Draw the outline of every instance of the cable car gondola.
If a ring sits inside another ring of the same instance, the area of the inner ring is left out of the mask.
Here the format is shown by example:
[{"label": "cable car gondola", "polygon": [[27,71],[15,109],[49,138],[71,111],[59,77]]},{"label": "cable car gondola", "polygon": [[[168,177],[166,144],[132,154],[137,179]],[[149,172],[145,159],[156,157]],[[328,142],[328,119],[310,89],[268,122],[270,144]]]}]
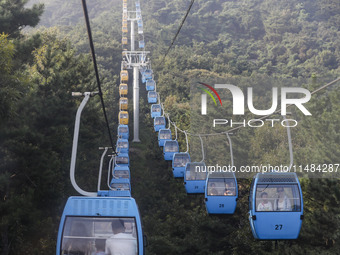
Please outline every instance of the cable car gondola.
[{"label": "cable car gondola", "polygon": [[121,110],[127,110],[128,108],[128,98],[124,97],[121,97],[119,100],[120,111]]},{"label": "cable car gondola", "polygon": [[117,153],[129,153],[129,143],[127,139],[123,139],[121,138],[117,140],[116,145],[116,149]]},{"label": "cable car gondola", "polygon": [[128,44],[128,40],[127,37],[122,37],[122,43],[123,45],[127,45]]},{"label": "cable car gondola", "polygon": [[118,115],[119,123],[119,124],[123,124],[127,125],[129,121],[129,116],[127,111],[120,111]]},{"label": "cable car gondola", "polygon": [[131,250],[131,254],[144,254],[143,249],[143,234],[140,214],[136,203],[134,199],[130,197],[70,197],[67,202],[64,209],[59,228],[56,251],[56,255],[73,254],[94,254],[96,251],[96,244],[101,243],[103,247],[109,251],[109,246],[115,240],[111,238],[115,233],[124,233],[124,246],[119,239],[115,245],[117,251],[126,252]]},{"label": "cable car gondola", "polygon": [[169,129],[160,129],[158,135],[158,140],[159,146],[164,146],[164,143],[169,140],[172,140],[171,130]]},{"label": "cable car gondola", "polygon": [[113,177],[110,183],[110,196],[117,197],[131,197],[131,188],[130,181],[129,179],[121,178],[118,179]]},{"label": "cable car gondola", "polygon": [[154,91],[155,89],[156,84],[154,80],[152,79],[148,79],[150,80],[146,80],[146,90],[149,91]]},{"label": "cable car gondola", "polygon": [[142,82],[144,83],[148,80],[152,79],[152,75],[153,73],[151,69],[145,69],[143,73],[142,71]]},{"label": "cable car gondola", "polygon": [[[235,211],[238,198],[238,190],[237,181],[234,172],[209,172],[207,178],[205,188],[205,203],[208,214],[233,214]],[[232,142],[228,133],[226,133],[229,143],[230,148],[230,152],[231,166],[234,166],[233,153],[232,146]]]},{"label": "cable car gondola", "polygon": [[148,94],[147,99],[148,97],[148,103],[155,104],[153,103],[157,103],[158,95],[157,97],[157,92],[153,91],[149,91]]},{"label": "cable car gondola", "polygon": [[190,157],[189,153],[183,152],[179,152],[181,153],[174,153],[172,162],[173,174],[175,178],[183,178],[184,176],[185,169],[186,163],[189,163],[190,161]]},{"label": "cable car gondola", "polygon": [[179,152],[179,148],[178,141],[176,140],[172,140],[168,141],[165,141],[163,148],[163,153],[165,161],[166,160],[172,160],[175,153]]},{"label": "cable car gondola", "polygon": [[115,158],[115,166],[128,166],[129,168],[130,164],[129,159],[129,155],[126,153],[119,153]]},{"label": "cable car gondola", "polygon": [[303,199],[300,184],[296,173],[279,173],[273,172],[271,173],[258,173],[253,179],[250,190],[249,205],[249,218],[252,231],[254,238],[259,239],[271,239],[275,240],[280,239],[297,239],[301,228],[303,217]]},{"label": "cable car gondola", "polygon": [[117,129],[118,129],[117,133],[119,138],[125,139],[129,139],[129,129],[127,125],[120,124]]},{"label": "cable car gondola", "polygon": [[112,174],[113,176],[113,178],[120,179],[118,178],[129,179],[130,181],[130,171],[128,167],[123,168],[125,169],[114,169]]},{"label": "cable car gondola", "polygon": [[188,163],[187,163],[185,168],[184,183],[186,191],[189,194],[201,193],[204,194],[205,192],[205,186],[207,174],[205,162],[190,162]]},{"label": "cable car gondola", "polygon": [[121,70],[120,75],[121,81],[129,82],[128,81],[128,77],[129,79],[128,75],[128,71],[126,70]]},{"label": "cable car gondola", "polygon": [[127,33],[128,31],[127,24],[125,27],[123,24],[122,29],[122,33]]},{"label": "cable car gondola", "polygon": [[[267,173],[259,173],[253,177],[253,179],[250,190],[249,203],[249,218],[252,231],[254,238],[259,239],[269,239],[273,240],[288,239],[297,239],[299,235],[302,223],[304,217],[303,212],[303,201],[301,187],[296,173],[292,172],[271,172]],[[288,124],[287,129],[288,141],[290,160],[289,170],[291,170],[293,163],[293,152],[291,138],[290,128]],[[287,122],[286,117],[283,116],[284,120]]]},{"label": "cable car gondola", "polygon": [[128,85],[124,83],[121,83],[119,87],[119,93],[120,97],[122,97],[127,96],[128,92]]},{"label": "cable car gondola", "polygon": [[151,107],[151,116],[152,118],[159,117],[162,115],[162,111],[161,106],[160,104],[152,104]]},{"label": "cable car gondola", "polygon": [[234,173],[226,172],[209,172],[206,182],[205,189],[205,203],[208,214],[234,214],[236,207],[238,198],[238,194],[237,181]]},{"label": "cable car gondola", "polygon": [[154,129],[157,133],[160,129],[165,129],[166,121],[164,116],[159,116],[161,117],[155,117],[154,120]]}]

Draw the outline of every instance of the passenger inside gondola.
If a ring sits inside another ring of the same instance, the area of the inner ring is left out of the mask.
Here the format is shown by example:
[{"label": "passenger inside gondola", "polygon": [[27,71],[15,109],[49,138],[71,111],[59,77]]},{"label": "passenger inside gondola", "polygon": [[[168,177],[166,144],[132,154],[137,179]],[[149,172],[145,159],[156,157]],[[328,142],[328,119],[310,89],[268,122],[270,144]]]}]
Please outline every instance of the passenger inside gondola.
[{"label": "passenger inside gondola", "polygon": [[157,98],[157,93],[155,92],[151,92],[147,95],[151,98]]},{"label": "passenger inside gondola", "polygon": [[129,255],[133,255],[137,254],[137,241],[135,237],[130,233],[127,233],[124,226],[124,221],[120,219],[116,219],[114,220],[113,220],[111,225],[113,234],[111,237],[106,240],[106,246],[105,253],[108,255],[116,255],[120,254]]},{"label": "passenger inside gondola", "polygon": [[224,195],[227,196],[235,196],[235,189],[234,182],[232,181],[226,181],[225,186],[225,190]]},{"label": "passenger inside gondola", "polygon": [[124,119],[128,118],[128,114],[122,113],[121,112],[120,116],[123,120]]},{"label": "passenger inside gondola", "polygon": [[[268,205],[265,210],[259,210],[263,207],[259,205],[264,202],[262,200],[267,200],[272,206],[270,211],[301,211],[301,202],[299,193],[298,186],[294,184],[290,185],[267,185],[258,185],[256,195],[256,207],[257,211],[269,211],[266,209],[270,209],[270,206]],[[265,193],[268,195],[263,195]]]},{"label": "passenger inside gondola", "polygon": [[128,179],[129,177],[129,171],[127,170],[115,170],[113,174],[114,176],[112,177],[119,179],[119,178]]},{"label": "passenger inside gondola", "polygon": [[188,161],[187,162],[186,158],[180,157],[175,157],[174,159],[173,166],[176,167],[184,167]]},{"label": "passenger inside gondola", "polygon": [[155,125],[165,125],[165,119],[163,118],[156,118],[155,121]]},{"label": "passenger inside gondola", "polygon": [[214,196],[219,194],[218,193],[216,189],[216,184],[215,183],[211,183],[209,189],[210,189],[209,194],[210,196]]},{"label": "passenger inside gondola", "polygon": [[171,139],[171,133],[169,132],[161,132],[160,135],[160,139]]},{"label": "passenger inside gondola", "polygon": [[292,210],[292,209],[291,205],[290,200],[285,193],[284,188],[282,187],[278,187],[277,189],[278,197],[275,201],[274,206],[274,210],[277,211],[288,211]]},{"label": "passenger inside gondola", "polygon": [[161,110],[161,106],[159,105],[153,105],[152,108],[152,112],[160,112]]},{"label": "passenger inside gondola", "polygon": [[119,141],[117,145],[118,148],[126,148],[124,149],[128,148],[128,142],[124,141]]},{"label": "passenger inside gondola", "polygon": [[273,210],[272,205],[272,203],[268,201],[268,194],[266,192],[262,192],[264,193],[261,193],[261,196],[262,202],[258,205],[257,210],[260,211],[271,211]]},{"label": "passenger inside gondola", "polygon": [[177,143],[167,143],[165,149],[166,152],[176,152],[178,151],[178,147]]}]

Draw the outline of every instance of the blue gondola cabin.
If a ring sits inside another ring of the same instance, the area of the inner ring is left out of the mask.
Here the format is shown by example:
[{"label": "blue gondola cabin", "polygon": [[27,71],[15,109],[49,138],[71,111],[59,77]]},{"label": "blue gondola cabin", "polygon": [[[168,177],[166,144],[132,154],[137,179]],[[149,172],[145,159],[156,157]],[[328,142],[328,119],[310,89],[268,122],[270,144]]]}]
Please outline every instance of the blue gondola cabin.
[{"label": "blue gondola cabin", "polygon": [[299,181],[295,173],[258,173],[253,179],[251,186],[249,200],[249,218],[252,231],[253,234],[256,239],[269,239],[273,240],[286,239],[297,239],[299,235],[303,218],[303,202],[301,189]]}]

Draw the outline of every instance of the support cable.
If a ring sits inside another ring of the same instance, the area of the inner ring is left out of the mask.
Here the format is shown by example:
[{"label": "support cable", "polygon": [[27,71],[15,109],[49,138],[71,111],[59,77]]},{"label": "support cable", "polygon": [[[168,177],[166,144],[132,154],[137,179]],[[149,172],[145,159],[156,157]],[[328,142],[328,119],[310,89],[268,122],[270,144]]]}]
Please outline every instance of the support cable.
[{"label": "support cable", "polygon": [[[110,185],[110,175],[112,171],[113,165],[115,160],[115,156],[113,156],[115,155],[111,156],[111,158],[109,162],[108,168],[108,172],[107,183],[108,188],[112,190],[111,186]],[[113,172],[112,175],[113,177]]]},{"label": "support cable", "polygon": [[284,119],[287,125],[287,129],[288,143],[290,158],[289,173],[293,165],[293,151],[292,142],[290,128],[288,121],[286,118],[287,117],[283,115],[283,119]]},{"label": "support cable", "polygon": [[96,78],[99,94],[101,101],[103,111],[108,131],[109,138],[114,155],[115,153],[116,155],[115,148],[111,134],[111,132],[106,112],[105,107],[103,96],[101,88],[101,84],[100,82],[96,59],[94,46],[92,36],[88,13],[86,2],[86,0],[82,0],[82,3],[83,9],[86,25],[91,51],[93,62]]},{"label": "support cable", "polygon": [[166,53],[163,58],[160,65],[162,65],[166,57],[173,45],[178,35],[179,34],[182,27],[189,13],[194,2],[194,0],[191,0],[191,2],[184,17],[183,18],[179,27],[171,43],[171,44],[166,52]]},{"label": "support cable", "polygon": [[199,162],[204,162],[205,158],[205,155],[203,142],[202,137],[199,135],[198,135],[200,139],[201,144],[202,156],[202,160]]},{"label": "support cable", "polygon": [[187,149],[186,149],[185,153],[188,153],[189,151],[189,147],[188,136],[186,131],[184,131],[185,136],[186,140]]},{"label": "support cable", "polygon": [[229,143],[230,149],[231,164],[231,166],[234,166],[233,154],[232,145],[231,139],[228,133],[226,133]]}]

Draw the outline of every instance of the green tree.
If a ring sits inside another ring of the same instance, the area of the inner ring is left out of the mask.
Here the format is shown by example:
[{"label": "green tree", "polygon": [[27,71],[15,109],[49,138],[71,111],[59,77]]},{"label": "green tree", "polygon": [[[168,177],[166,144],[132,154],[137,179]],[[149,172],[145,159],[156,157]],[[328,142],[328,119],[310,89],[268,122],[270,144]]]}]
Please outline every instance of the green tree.
[{"label": "green tree", "polygon": [[43,12],[44,4],[35,4],[31,9],[25,8],[26,3],[27,5],[28,0],[0,0],[0,31],[9,34],[13,38],[20,36],[20,32],[24,27],[29,26],[33,27],[37,25],[40,19],[40,17]]}]

